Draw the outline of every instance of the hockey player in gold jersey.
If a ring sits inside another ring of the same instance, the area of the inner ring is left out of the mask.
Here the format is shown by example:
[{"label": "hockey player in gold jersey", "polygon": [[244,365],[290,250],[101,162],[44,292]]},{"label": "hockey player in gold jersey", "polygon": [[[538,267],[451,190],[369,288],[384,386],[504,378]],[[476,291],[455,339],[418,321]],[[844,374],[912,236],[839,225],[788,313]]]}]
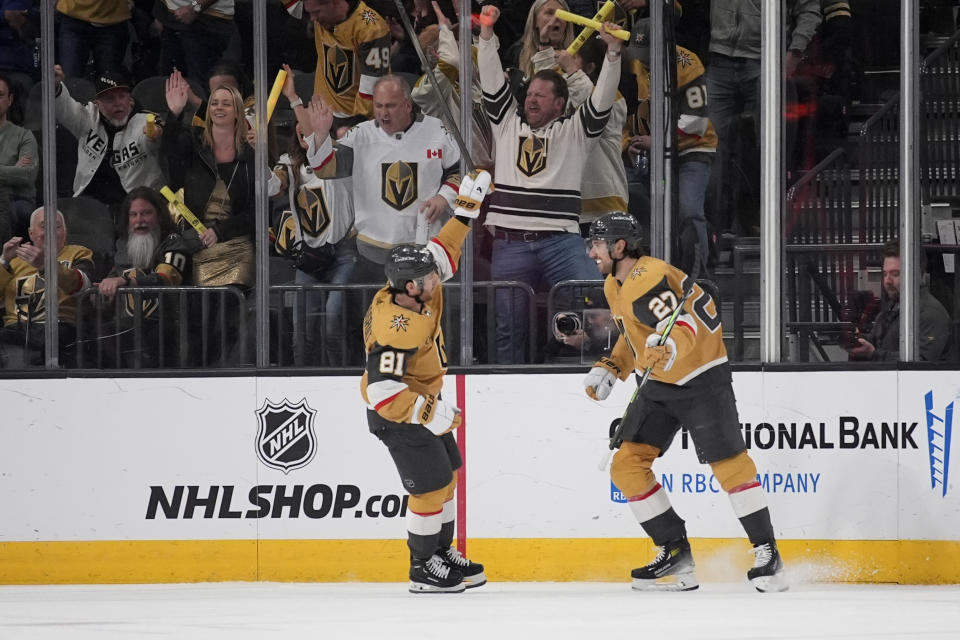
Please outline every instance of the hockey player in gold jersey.
[{"label": "hockey player in gold jersey", "polygon": [[[665,489],[657,481],[651,466],[668,448],[681,425],[690,433],[700,462],[709,464],[721,487],[728,493],[732,507],[754,547],[755,561],[747,576],[758,591],[783,591],[787,586],[766,500],[741,433],[717,305],[713,298],[686,274],[663,261],[641,254],[641,230],[636,220],[627,213],[614,212],[593,221],[590,232],[590,254],[606,277],[604,291],[620,336],[610,356],[597,362],[583,381],[588,395],[597,400],[605,400],[617,379],[626,380],[632,372],[651,370],[649,380],[635,393],[620,423],[618,449],[613,459],[610,477],[626,498],[639,524],[661,550],[654,562],[632,571],[634,590],[691,590],[699,587],[684,522],[674,510]],[[672,313],[682,300],[682,308],[670,325]]]},{"label": "hockey player in gold jersey", "polygon": [[462,177],[454,216],[425,247],[402,243],[391,250],[384,268],[389,283],[376,294],[366,314],[363,329],[367,363],[361,384],[370,430],[388,447],[409,497],[406,522],[411,560],[409,590],[414,593],[460,591],[486,583],[482,565],[467,560],[452,546],[455,514],[454,491],[462,460],[452,432],[463,421],[456,404],[440,397],[447,362],[442,326],[443,296],[441,283],[454,275],[471,219],[475,219],[490,182],[490,174],[482,170],[475,176]]}]

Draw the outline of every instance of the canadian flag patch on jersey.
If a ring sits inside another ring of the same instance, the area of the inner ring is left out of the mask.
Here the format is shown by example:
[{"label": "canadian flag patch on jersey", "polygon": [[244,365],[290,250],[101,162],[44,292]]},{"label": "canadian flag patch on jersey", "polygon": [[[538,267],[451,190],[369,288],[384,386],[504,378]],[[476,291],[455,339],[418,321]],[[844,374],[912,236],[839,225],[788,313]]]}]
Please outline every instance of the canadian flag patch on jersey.
[{"label": "canadian flag patch on jersey", "polygon": [[427,159],[436,158],[442,158],[442,147],[437,149],[427,149],[426,155]]}]

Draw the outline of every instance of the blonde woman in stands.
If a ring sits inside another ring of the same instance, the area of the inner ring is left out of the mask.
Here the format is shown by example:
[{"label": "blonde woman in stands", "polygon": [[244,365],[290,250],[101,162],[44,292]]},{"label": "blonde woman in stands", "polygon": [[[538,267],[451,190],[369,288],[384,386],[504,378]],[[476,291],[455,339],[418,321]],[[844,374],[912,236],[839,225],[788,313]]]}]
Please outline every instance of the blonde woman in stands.
[{"label": "blonde woman in stands", "polygon": [[[528,78],[534,76],[535,68],[543,68],[538,62],[543,56],[554,57],[555,50],[564,49],[571,44],[575,37],[573,25],[557,18],[554,13],[559,9],[569,10],[568,4],[563,0],[536,0],[529,10],[523,36],[520,42],[510,48],[504,56],[505,66],[512,66],[515,60],[517,68]],[[520,49],[518,54],[513,53],[518,45]]]}]

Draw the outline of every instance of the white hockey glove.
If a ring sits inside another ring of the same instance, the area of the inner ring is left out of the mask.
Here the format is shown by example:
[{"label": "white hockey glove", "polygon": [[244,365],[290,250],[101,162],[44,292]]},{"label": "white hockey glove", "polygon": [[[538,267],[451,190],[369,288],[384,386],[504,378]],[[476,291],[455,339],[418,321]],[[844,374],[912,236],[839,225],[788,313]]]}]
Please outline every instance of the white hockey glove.
[{"label": "white hockey glove", "polygon": [[462,176],[458,196],[455,202],[455,215],[476,219],[479,215],[482,202],[490,186],[491,177],[488,171],[478,170],[475,174],[471,173]]},{"label": "white hockey glove", "polygon": [[664,344],[660,345],[661,334],[655,333],[651,333],[647,338],[645,342],[645,348],[638,358],[640,362],[642,371],[651,368],[656,372],[661,372],[668,371],[673,365],[676,359],[677,347],[673,338],[668,336]]},{"label": "white hockey glove", "polygon": [[420,424],[438,436],[442,435],[457,428],[462,423],[462,417],[459,408],[433,395],[419,396],[414,406],[411,421],[415,424]]},{"label": "white hockey glove", "polygon": [[601,401],[607,398],[612,390],[618,378],[613,369],[615,366],[611,360],[603,359],[595,363],[583,381],[587,395],[595,400]]}]

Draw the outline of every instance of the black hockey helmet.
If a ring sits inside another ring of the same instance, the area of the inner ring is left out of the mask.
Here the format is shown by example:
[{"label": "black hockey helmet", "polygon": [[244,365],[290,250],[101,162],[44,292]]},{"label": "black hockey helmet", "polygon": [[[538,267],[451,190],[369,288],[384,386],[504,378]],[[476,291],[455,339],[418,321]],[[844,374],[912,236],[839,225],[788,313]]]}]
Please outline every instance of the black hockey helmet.
[{"label": "black hockey helmet", "polygon": [[394,247],[388,255],[384,268],[385,274],[392,289],[404,292],[406,283],[411,281],[422,287],[422,279],[431,273],[439,270],[433,254],[425,247],[413,244],[402,244]]},{"label": "black hockey helmet", "polygon": [[591,240],[605,240],[609,248],[617,240],[622,239],[626,241],[625,253],[640,253],[643,239],[641,227],[635,217],[625,212],[613,212],[604,215],[593,221],[590,227],[589,236]]}]

